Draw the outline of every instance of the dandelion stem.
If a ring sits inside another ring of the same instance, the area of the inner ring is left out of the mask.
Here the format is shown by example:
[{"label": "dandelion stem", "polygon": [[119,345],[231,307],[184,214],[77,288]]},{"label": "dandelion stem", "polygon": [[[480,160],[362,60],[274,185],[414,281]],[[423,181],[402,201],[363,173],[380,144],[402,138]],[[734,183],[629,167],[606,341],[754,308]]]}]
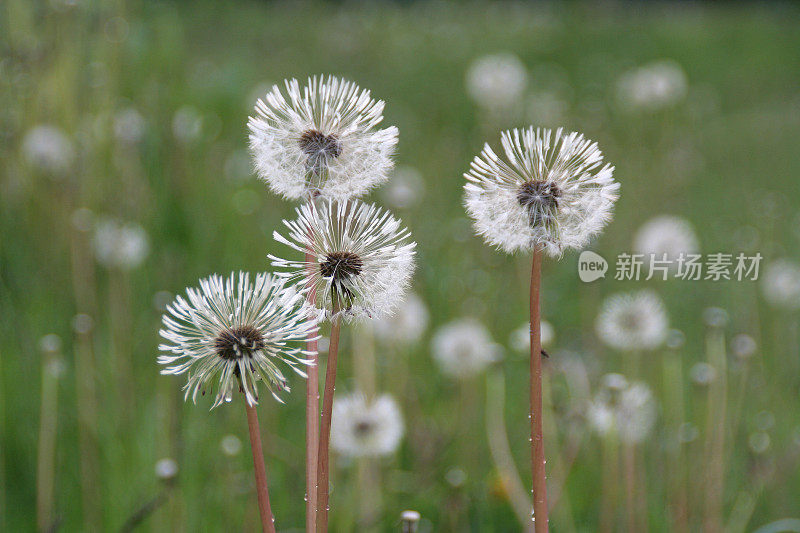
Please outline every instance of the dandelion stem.
[{"label": "dandelion stem", "polygon": [[264,532],[275,533],[274,520],[270,505],[264,459],[258,417],[256,409],[245,400],[251,446],[253,458],[256,483],[256,487],[262,527]]},{"label": "dandelion stem", "polygon": [[709,386],[705,454],[706,463],[704,531],[713,532],[723,532],[723,504],[725,440],[727,399],[727,369],[724,332],[719,328],[710,328],[706,338],[706,346],[708,361],[717,372],[717,376]]},{"label": "dandelion stem", "polygon": [[[317,336],[318,332],[316,328],[308,334],[307,349],[311,354],[312,364],[308,366],[307,375],[306,401],[306,527],[308,533],[316,532],[317,517],[316,513],[317,505],[317,480],[318,474],[317,469],[319,434],[319,377]],[[307,297],[309,304],[313,306],[316,301],[316,291],[312,284]],[[305,253],[305,262],[310,265],[315,261],[310,251]]]},{"label": "dandelion stem", "polygon": [[531,429],[531,447],[533,502],[535,529],[536,533],[547,533],[549,528],[546,488],[545,458],[543,436],[542,403],[542,363],[540,329],[540,295],[542,251],[538,246],[533,253],[530,292],[530,344],[531,348],[530,369],[530,407]]},{"label": "dandelion stem", "polygon": [[42,384],[40,414],[39,442],[37,468],[37,524],[41,532],[49,529],[54,520],[54,502],[53,498],[55,469],[56,440],[57,432],[58,378],[49,367],[52,363],[52,355],[45,358],[42,370]]},{"label": "dandelion stem", "polygon": [[318,489],[317,500],[318,505],[317,526],[319,532],[327,532],[328,528],[329,488],[329,449],[333,398],[335,386],[337,360],[340,332],[340,319],[337,315],[338,309],[334,306],[333,312],[335,316],[332,322],[329,350],[324,391],[322,413],[320,430],[319,455],[317,470],[318,474]]}]

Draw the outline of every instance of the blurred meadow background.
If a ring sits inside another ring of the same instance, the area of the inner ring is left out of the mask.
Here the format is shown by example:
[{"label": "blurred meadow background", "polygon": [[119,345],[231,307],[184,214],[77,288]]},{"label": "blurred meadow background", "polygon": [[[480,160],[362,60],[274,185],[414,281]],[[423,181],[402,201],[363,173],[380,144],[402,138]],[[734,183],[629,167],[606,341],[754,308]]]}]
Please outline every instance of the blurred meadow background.
[{"label": "blurred meadow background", "polygon": [[[395,177],[369,196],[401,217],[419,244],[413,301],[397,324],[344,329],[337,394],[390,394],[403,417],[403,437],[378,458],[333,453],[331,526],[334,531],[396,531],[404,508],[421,512],[420,531],[522,531],[529,490],[527,298],[530,258],[493,251],[474,235],[461,203],[464,170],[486,140],[497,148],[501,129],[529,124],[581,131],[598,142],[622,187],[614,221],[590,248],[613,263],[605,279],[586,284],[578,280],[576,252],[545,262],[542,311],[551,328],[545,364],[545,436],[553,531],[800,531],[800,355],[799,350],[800,266],[800,10],[793,4],[604,3],[594,4],[172,2],[168,1],[3,0],[0,9],[0,530],[256,531],[258,518],[245,420],[239,400],[209,412],[210,399],[184,404],[181,377],[161,376],[156,361],[161,313],[172,297],[208,274],[268,270],[267,253],[287,254],[271,235],[294,210],[253,176],[245,124],[257,98],[282,79],[328,73],[351,79],[387,102],[383,121],[400,129]],[[762,253],[760,281],[613,280],[616,254],[632,251],[643,224],[660,215],[675,216],[701,252]],[[280,532],[303,530],[304,382],[294,375],[285,405],[263,400],[259,406],[273,508]],[[595,323],[608,295],[647,289],[662,300],[669,326],[656,344],[624,352],[604,344]],[[608,399],[634,381],[640,384],[632,406]]]}]

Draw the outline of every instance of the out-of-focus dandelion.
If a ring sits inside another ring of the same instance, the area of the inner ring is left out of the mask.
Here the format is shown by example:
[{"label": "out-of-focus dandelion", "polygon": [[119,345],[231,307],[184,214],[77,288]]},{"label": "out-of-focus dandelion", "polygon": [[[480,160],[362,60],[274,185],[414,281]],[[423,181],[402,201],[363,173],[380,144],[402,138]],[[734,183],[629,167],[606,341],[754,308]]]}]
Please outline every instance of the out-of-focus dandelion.
[{"label": "out-of-focus dandelion", "polygon": [[600,339],[611,348],[622,351],[652,350],[657,348],[665,341],[668,331],[668,317],[663,303],[660,298],[655,292],[648,290],[643,290],[637,292],[612,295],[604,301],[596,321],[596,331]]},{"label": "out-of-focus dandelion", "polygon": [[139,111],[132,107],[128,107],[119,111],[114,115],[113,122],[113,129],[116,139],[121,142],[127,144],[135,144],[143,139],[146,129],[146,121]]},{"label": "out-of-focus dandelion", "polygon": [[197,109],[189,106],[184,106],[177,110],[173,116],[172,125],[173,134],[178,141],[183,144],[189,144],[199,139],[202,133],[203,127],[203,118]]},{"label": "out-of-focus dandelion", "polygon": [[230,434],[223,436],[220,442],[220,448],[224,454],[230,457],[238,455],[241,450],[242,446],[241,440],[235,435]]},{"label": "out-of-focus dandelion", "polygon": [[666,253],[671,268],[677,268],[678,258],[682,255],[695,254],[699,252],[699,243],[692,225],[685,219],[669,215],[661,215],[646,221],[637,232],[633,244],[634,252],[644,254],[647,259],[652,255],[660,261]]},{"label": "out-of-focus dandelion", "polygon": [[441,370],[447,375],[463,379],[473,376],[483,371],[491,364],[499,360],[501,355],[501,348],[493,342],[489,332],[484,325],[473,319],[467,318],[457,320],[443,326],[435,333],[431,344],[434,358]]},{"label": "out-of-focus dandelion", "polygon": [[276,84],[255,106],[255,115],[249,118],[250,144],[257,173],[277,193],[289,199],[309,198],[318,196],[341,200],[360,196],[376,185],[386,180],[393,165],[392,157],[397,143],[397,128],[376,129],[383,118],[384,101],[372,99],[369,90],[362,89],[354,83],[331,76],[325,78],[321,76],[308,79],[307,85],[301,88],[296,79],[285,81],[286,96]]},{"label": "out-of-focus dandelion", "polygon": [[96,258],[99,263],[109,268],[118,268],[124,270],[129,270],[138,267],[148,255],[150,249],[148,236],[145,230],[137,224],[132,222],[124,223],[118,220],[110,218],[102,218],[96,221],[92,242]]},{"label": "out-of-focus dandelion", "polygon": [[738,334],[731,340],[731,344],[730,346],[732,354],[736,357],[743,360],[748,359],[757,353],[758,346],[754,338],[746,334]]},{"label": "out-of-focus dandelion", "polygon": [[468,94],[478,106],[491,110],[510,107],[519,101],[527,86],[528,78],[527,72],[525,67],[518,57],[510,53],[500,53],[479,57],[471,64],[466,74],[466,85]]},{"label": "out-of-focus dandelion", "polygon": [[424,195],[425,191],[425,183],[421,174],[417,169],[409,166],[400,166],[392,174],[391,180],[387,184],[381,191],[381,196],[386,203],[395,208],[403,209],[417,205]]},{"label": "out-of-focus dandelion", "polygon": [[314,324],[302,305],[302,295],[284,281],[268,274],[258,274],[252,284],[248,273],[239,273],[238,278],[233,273],[227,279],[214,275],[200,281],[200,288],[187,288],[187,299],[178,295],[162,317],[163,327],[159,334],[168,342],[158,347],[165,354],[158,357],[158,362],[166,367],[161,374],[189,374],[184,396],[196,401],[198,393],[217,387],[217,395],[212,408],[231,400],[235,387],[243,392],[248,405],[255,405],[258,399],[257,382],[262,382],[277,400],[277,391],[288,390],[288,384],[277,363],[285,364],[301,376],[306,377],[301,367],[306,363],[307,352],[291,345],[304,340]]},{"label": "out-of-focus dandelion", "polygon": [[41,172],[46,173],[54,177],[62,177],[72,168],[76,155],[73,143],[67,135],[59,128],[55,126],[45,124],[36,126],[27,132],[22,143],[22,152],[29,164]]},{"label": "out-of-focus dandelion", "polygon": [[357,393],[334,400],[331,434],[331,445],[336,452],[346,457],[363,457],[388,455],[394,452],[398,447],[404,432],[403,420],[399,409],[393,398],[388,395],[381,395],[370,401],[361,394]]},{"label": "out-of-focus dandelion", "polygon": [[298,219],[284,222],[289,231],[287,238],[274,231],[274,238],[300,252],[309,254],[302,260],[286,260],[270,255],[274,267],[288,269],[275,275],[294,281],[315,292],[314,311],[321,320],[342,317],[348,320],[383,317],[391,314],[402,299],[414,268],[414,251],[416,244],[410,240],[410,233],[389,212],[370,204],[353,201],[345,203],[324,202],[319,206],[309,202],[296,209]]},{"label": "out-of-focus dandelion", "polygon": [[715,380],[717,373],[715,368],[706,362],[697,362],[690,370],[690,376],[693,383],[699,386],[705,387],[712,383]]},{"label": "out-of-focus dandelion", "polygon": [[541,266],[543,252],[558,258],[565,249],[581,247],[602,230],[611,217],[614,203],[618,197],[619,184],[613,181],[613,167],[603,162],[603,157],[597,145],[578,134],[530,127],[524,130],[505,131],[500,137],[506,160],[500,159],[487,143],[480,155],[475,157],[465,177],[465,208],[474,221],[476,230],[488,243],[511,253],[521,250],[533,252],[530,289],[530,388],[531,458],[533,478],[533,505],[537,531],[547,532],[549,527],[545,475],[545,461],[542,418],[542,361],[540,312]]},{"label": "out-of-focus dandelion", "polygon": [[157,478],[165,482],[172,481],[178,474],[179,467],[176,461],[171,458],[161,458],[155,465],[155,473]]},{"label": "out-of-focus dandelion", "polygon": [[421,516],[419,512],[412,510],[406,510],[401,513],[402,533],[416,533],[418,529],[418,524],[421,519]]},{"label": "out-of-focus dandelion", "polygon": [[393,316],[380,318],[374,321],[375,334],[378,339],[387,344],[398,345],[411,345],[419,342],[427,329],[429,320],[429,313],[425,303],[416,293],[409,293],[398,307]]},{"label": "out-of-focus dandelion", "polygon": [[800,309],[800,265],[786,259],[780,259],[772,262],[766,267],[762,278],[762,290],[764,298],[768,304],[776,308],[795,310]]},{"label": "out-of-focus dandelion", "polygon": [[37,524],[40,530],[47,530],[53,528],[54,518],[54,490],[56,471],[56,445],[58,414],[58,382],[63,372],[65,367],[61,350],[61,338],[54,334],[47,334],[39,340],[39,347],[42,353],[42,368],[38,448],[37,465],[37,495],[36,499],[37,515]]},{"label": "out-of-focus dandelion", "polygon": [[[530,349],[530,323],[525,323],[510,334],[509,339],[509,345],[514,351],[525,352]],[[555,340],[555,330],[550,322],[542,320],[540,326],[541,345],[544,347],[551,345]]]},{"label": "out-of-focus dandelion", "polygon": [[677,62],[670,60],[658,60],[625,73],[620,78],[617,85],[617,97],[622,105],[631,109],[638,109],[646,111],[654,111],[673,106],[685,98],[688,88],[688,81],[684,70]]},{"label": "out-of-focus dandelion", "polygon": [[709,307],[703,310],[703,320],[706,325],[711,328],[723,328],[729,323],[729,315],[727,311],[719,307]]},{"label": "out-of-focus dandelion", "polygon": [[474,159],[468,172],[463,175],[468,181],[464,188],[466,209],[474,221],[476,230],[489,243],[509,253],[532,250],[538,246],[552,256],[559,257],[565,249],[582,247],[595,235],[599,233],[611,218],[614,203],[618,197],[619,184],[612,180],[613,167],[603,163],[603,156],[596,144],[577,133],[565,133],[560,128],[554,133],[548,129],[530,129],[503,132],[501,142],[507,161],[502,160],[487,143],[481,154]]}]

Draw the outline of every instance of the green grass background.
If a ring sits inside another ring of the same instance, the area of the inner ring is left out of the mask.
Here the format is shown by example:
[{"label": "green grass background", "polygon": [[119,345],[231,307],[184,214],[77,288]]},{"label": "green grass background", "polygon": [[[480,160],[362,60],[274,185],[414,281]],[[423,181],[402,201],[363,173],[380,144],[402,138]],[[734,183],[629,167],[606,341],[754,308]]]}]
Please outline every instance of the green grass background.
[{"label": "green grass background", "polygon": [[[591,248],[609,258],[628,249],[637,227],[653,215],[670,212],[695,224],[705,252],[743,250],[742,235],[755,232],[764,260],[786,256],[797,259],[800,236],[800,16],[793,5],[604,4],[364,3],[170,2],[37,2],[6,0],[0,6],[0,362],[1,530],[24,531],[35,528],[36,463],[42,360],[37,341],[51,331],[63,338],[67,371],[59,382],[55,506],[62,531],[88,530],[82,508],[72,318],[78,311],[90,312],[98,415],[94,438],[99,452],[95,506],[104,530],[114,530],[163,488],[152,471],[157,459],[174,456],[182,470],[166,504],[145,520],[143,530],[221,531],[257,528],[244,414],[238,401],[208,413],[207,403],[182,405],[179,378],[159,376],[156,361],[160,312],[152,302],[157,291],[176,293],[208,273],[268,269],[267,253],[286,253],[270,236],[294,207],[270,193],[248,170],[246,121],[258,92],[283,79],[330,72],[354,80],[387,102],[384,122],[400,128],[397,164],[415,166],[425,178],[425,196],[418,206],[398,211],[420,245],[414,288],[428,302],[434,328],[464,314],[482,319],[500,344],[526,319],[529,258],[504,256],[473,236],[461,205],[462,172],[486,139],[495,144],[501,128],[528,125],[524,116],[488,121],[467,97],[464,81],[469,62],[482,54],[509,51],[519,56],[529,70],[531,91],[556,86],[568,105],[562,123],[599,142],[623,187],[614,222]],[[669,307],[672,325],[687,334],[682,356],[687,420],[701,429],[699,439],[687,445],[694,488],[704,469],[705,390],[691,386],[687,368],[704,359],[702,309],[712,305],[726,308],[732,317],[725,334],[750,333],[761,346],[743,390],[731,374],[730,402],[742,397],[744,406],[736,434],[729,430],[724,505],[727,520],[749,496],[753,505],[746,529],[800,513],[798,359],[797,316],[766,307],[754,282],[579,282],[574,252],[545,263],[543,313],[556,327],[558,352],[581,358],[594,376],[627,369],[620,356],[603,349],[593,334],[594,315],[604,294],[647,286],[659,292]],[[383,509],[378,530],[396,530],[401,509],[419,509],[430,531],[513,531],[519,528],[489,458],[483,421],[484,377],[459,385],[438,373],[428,347],[428,337],[409,353],[379,347],[379,388],[397,394],[408,428],[400,452],[381,462]],[[303,526],[303,384],[297,379],[285,405],[264,401],[260,407],[273,505],[281,531]],[[95,266],[69,218],[78,206],[142,224],[150,236],[151,253],[141,267],[125,274]],[[686,70],[690,89],[685,100],[669,111],[630,114],[615,99],[616,79],[628,69],[662,58],[674,59]],[[587,432],[553,520],[553,531],[594,531],[599,523],[602,458],[599,440]],[[79,146],[76,170],[61,181],[32,170],[20,152],[24,133],[41,122],[59,125]],[[501,367],[507,382],[506,418],[512,449],[527,485],[527,361],[509,349]],[[673,430],[660,422],[645,448],[648,518],[652,531],[670,530],[665,481],[674,465],[666,464],[663,444]],[[334,475],[332,526],[337,531],[355,530],[359,497],[356,468],[339,463]],[[134,148],[121,148],[111,134],[111,116],[132,105],[146,118],[146,137]],[[177,142],[172,130],[173,115],[186,107],[202,116],[202,134],[191,143]],[[774,414],[769,451],[756,456],[746,444],[763,410]],[[664,400],[660,354],[646,354],[641,361],[644,378]],[[343,345],[340,391],[354,390],[349,331]],[[398,391],[386,369],[400,356],[412,391]],[[230,432],[240,437],[246,447],[233,459],[220,453],[219,439]],[[91,289],[87,306],[76,302],[73,277]],[[467,473],[464,485],[454,488],[445,477],[455,467]],[[548,434],[547,452],[559,453],[559,434]],[[701,501],[694,501],[693,528],[700,528]],[[119,357],[132,361],[129,371],[119,376]],[[76,253],[90,268],[72,269]],[[555,397],[559,397],[559,375],[551,373]]]}]

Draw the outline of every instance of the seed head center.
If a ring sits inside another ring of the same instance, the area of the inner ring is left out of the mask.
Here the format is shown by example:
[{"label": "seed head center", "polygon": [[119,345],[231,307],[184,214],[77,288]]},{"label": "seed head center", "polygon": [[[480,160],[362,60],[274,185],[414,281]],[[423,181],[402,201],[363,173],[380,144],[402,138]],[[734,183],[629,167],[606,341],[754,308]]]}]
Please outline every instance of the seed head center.
[{"label": "seed head center", "polygon": [[326,256],[326,259],[319,266],[321,275],[326,278],[331,278],[335,281],[342,281],[359,275],[363,269],[363,260],[357,255],[350,252],[332,252]]},{"label": "seed head center", "polygon": [[371,431],[373,426],[371,422],[365,420],[361,420],[355,425],[354,430],[357,436],[362,438],[367,436]]},{"label": "seed head center", "polygon": [[254,352],[264,348],[265,342],[263,335],[258,329],[250,325],[246,325],[229,328],[223,331],[216,337],[213,344],[218,356],[224,359],[231,360],[236,360],[245,357],[251,357]]},{"label": "seed head center", "polygon": [[557,209],[559,200],[563,193],[554,182],[543,180],[533,180],[525,183],[518,189],[517,196],[517,200],[521,206],[530,209]]},{"label": "seed head center", "polygon": [[302,151],[310,158],[316,160],[321,160],[325,158],[335,158],[341,155],[341,144],[338,138],[334,134],[327,135],[317,130],[307,130],[300,136],[299,143]]}]

